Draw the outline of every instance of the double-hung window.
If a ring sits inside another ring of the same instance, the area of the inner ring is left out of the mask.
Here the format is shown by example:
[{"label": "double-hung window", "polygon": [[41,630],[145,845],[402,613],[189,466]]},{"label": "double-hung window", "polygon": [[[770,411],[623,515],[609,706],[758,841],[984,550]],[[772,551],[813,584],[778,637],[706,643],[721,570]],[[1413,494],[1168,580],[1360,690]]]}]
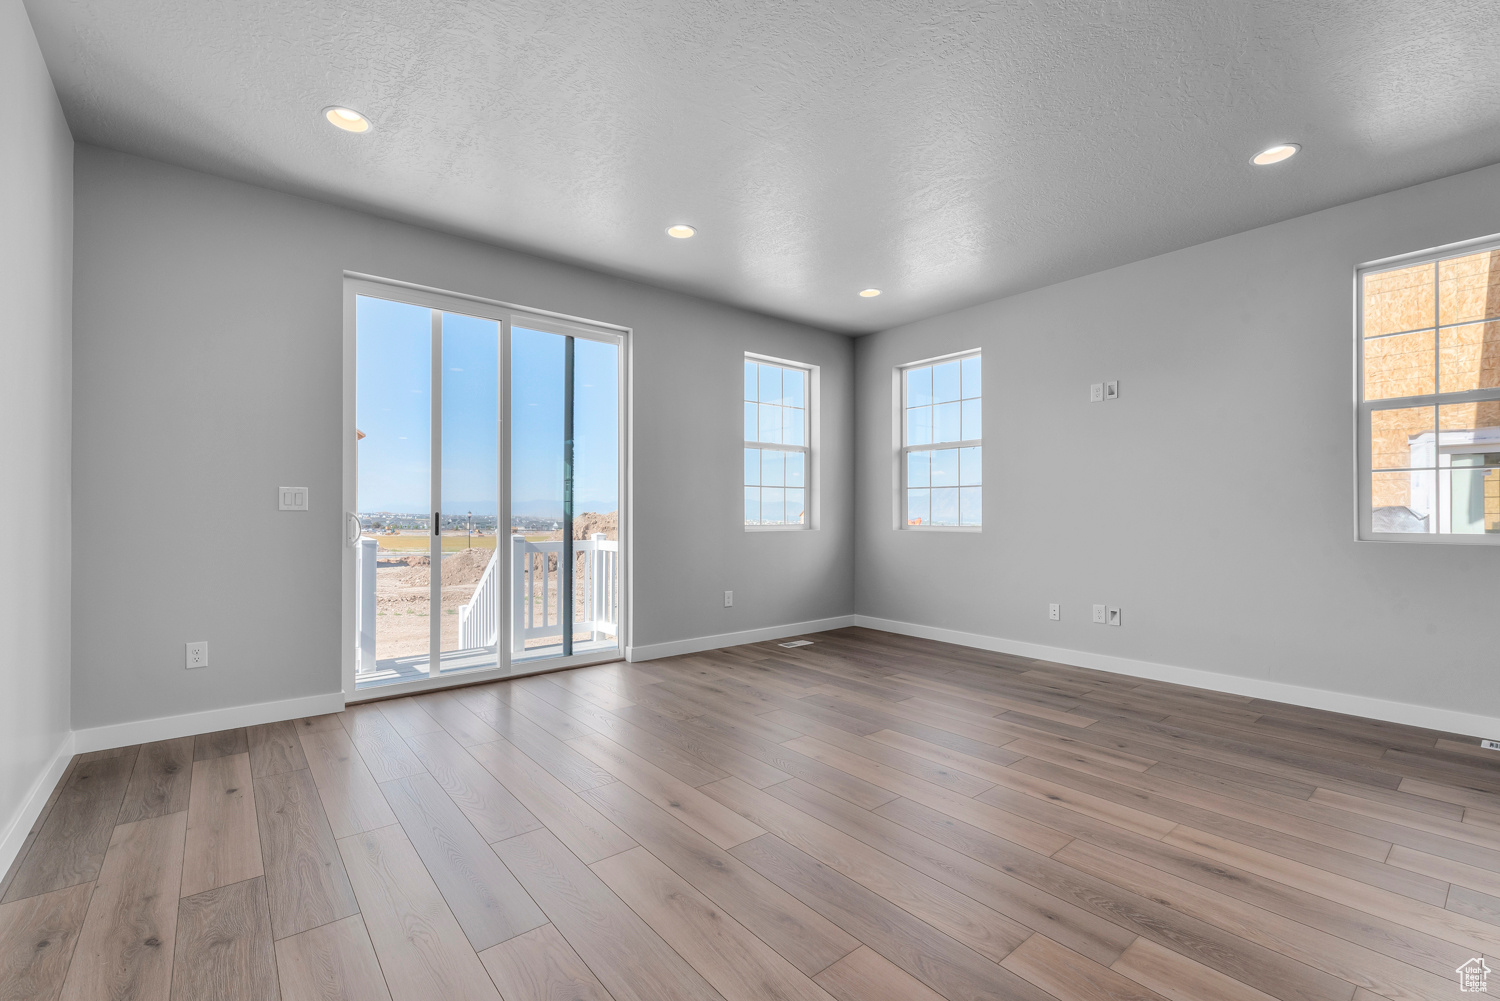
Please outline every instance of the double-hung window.
[{"label": "double-hung window", "polygon": [[813,456],[812,443],[815,436],[816,367],[747,354],[744,360],[743,406],[744,420],[744,523],[747,528],[800,529],[812,527]]},{"label": "double-hung window", "polygon": [[1359,386],[1358,425],[1360,537],[1373,540],[1500,544],[1500,244],[1492,240],[1483,245],[1454,248],[1367,267],[1359,273]]},{"label": "double-hung window", "polygon": [[946,528],[979,528],[982,524],[982,401],[980,352],[976,351],[911,364],[898,369],[901,449],[899,463],[899,525],[911,529]]}]

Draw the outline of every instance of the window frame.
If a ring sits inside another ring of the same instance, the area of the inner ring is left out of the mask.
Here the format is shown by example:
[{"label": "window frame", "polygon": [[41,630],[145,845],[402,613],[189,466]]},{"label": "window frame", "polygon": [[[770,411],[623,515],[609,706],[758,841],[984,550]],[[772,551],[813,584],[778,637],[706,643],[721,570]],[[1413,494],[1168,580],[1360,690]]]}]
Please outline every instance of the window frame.
[{"label": "window frame", "polygon": [[[972,358],[983,358],[983,349],[976,347],[895,366],[893,370],[893,398],[896,404],[893,419],[894,441],[894,527],[897,531],[982,533],[983,529],[983,517],[980,525],[908,525],[908,453],[914,451],[931,451],[983,446],[983,434],[978,438],[959,441],[911,445],[906,442],[907,379],[905,374],[912,370]],[[981,365],[981,391],[979,399],[984,400],[984,366]],[[981,401],[981,413],[986,410]]]},{"label": "window frame", "polygon": [[[820,366],[813,364],[746,351],[741,356],[741,391],[739,395],[743,399],[743,364],[749,362],[799,370],[805,373],[804,444],[800,446],[781,443],[746,441],[742,443],[739,462],[740,474],[739,504],[743,523],[744,487],[744,449],[751,448],[801,452],[804,456],[804,521],[799,524],[742,524],[745,532],[800,532],[817,530],[819,526],[819,429]],[[743,435],[744,428],[743,403],[748,401],[741,400],[739,421]]]},{"label": "window frame", "polygon": [[1373,452],[1371,428],[1372,413],[1385,410],[1500,401],[1500,387],[1447,393],[1442,392],[1375,400],[1365,400],[1365,306],[1364,283],[1367,276],[1434,263],[1434,312],[1431,326],[1379,335],[1387,338],[1431,329],[1434,335],[1434,387],[1441,390],[1441,334],[1442,330],[1488,322],[1500,322],[1500,317],[1473,319],[1441,325],[1441,261],[1500,249],[1500,236],[1491,236],[1366,263],[1356,268],[1353,277],[1354,312],[1353,339],[1354,469],[1356,505],[1355,536],[1357,541],[1423,545],[1500,546],[1500,533],[1390,533],[1373,531]]}]

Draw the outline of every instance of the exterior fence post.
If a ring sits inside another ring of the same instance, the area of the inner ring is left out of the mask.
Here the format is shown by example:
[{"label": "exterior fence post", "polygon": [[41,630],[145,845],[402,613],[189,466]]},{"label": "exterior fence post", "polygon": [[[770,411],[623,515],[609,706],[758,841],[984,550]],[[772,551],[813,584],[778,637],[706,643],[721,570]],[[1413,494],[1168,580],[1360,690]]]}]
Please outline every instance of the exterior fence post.
[{"label": "exterior fence post", "polygon": [[[605,552],[600,544],[608,539],[606,533],[594,533],[591,537],[594,545],[590,555],[588,599],[591,622],[596,626],[604,615],[605,582],[603,570],[607,563]],[[597,643],[603,636],[596,628],[591,634],[591,638]]]},{"label": "exterior fence post", "polygon": [[525,650],[525,633],[530,617],[530,596],[527,592],[526,584],[528,555],[526,551],[526,538],[521,535],[511,535],[512,546],[511,563],[512,574],[511,651],[513,657],[523,655]]},{"label": "exterior fence post", "polygon": [[358,568],[357,573],[359,592],[357,634],[357,673],[368,673],[376,670],[376,578],[378,539],[361,536],[358,552]]}]

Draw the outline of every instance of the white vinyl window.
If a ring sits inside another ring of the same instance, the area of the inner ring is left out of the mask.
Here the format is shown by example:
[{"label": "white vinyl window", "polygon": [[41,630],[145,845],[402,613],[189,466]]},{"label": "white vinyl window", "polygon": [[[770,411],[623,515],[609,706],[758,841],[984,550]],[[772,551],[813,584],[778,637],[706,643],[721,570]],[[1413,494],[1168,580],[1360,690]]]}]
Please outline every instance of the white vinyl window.
[{"label": "white vinyl window", "polygon": [[899,505],[902,512],[898,526],[910,529],[978,529],[983,521],[981,352],[976,351],[907,365],[898,370],[900,405]]},{"label": "white vinyl window", "polygon": [[1359,537],[1382,541],[1500,544],[1500,241],[1490,240],[1369,266],[1359,271],[1358,391]]},{"label": "white vinyl window", "polygon": [[743,385],[744,440],[743,449],[744,523],[747,529],[800,529],[812,527],[813,454],[812,443],[815,437],[815,413],[816,367],[748,354],[744,358]]}]

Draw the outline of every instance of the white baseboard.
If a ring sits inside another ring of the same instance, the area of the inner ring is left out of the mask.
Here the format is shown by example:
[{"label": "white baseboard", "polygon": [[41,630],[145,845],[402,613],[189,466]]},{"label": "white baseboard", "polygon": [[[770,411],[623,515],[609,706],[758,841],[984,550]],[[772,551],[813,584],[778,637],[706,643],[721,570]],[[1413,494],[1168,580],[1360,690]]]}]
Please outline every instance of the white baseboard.
[{"label": "white baseboard", "polygon": [[342,691],[279,701],[239,706],[83,729],[74,731],[74,753],[82,753],[227,729],[342,711],[346,705]]},{"label": "white baseboard", "polygon": [[1459,734],[1500,737],[1500,718],[1465,712],[1220,673],[1110,655],[1051,646],[863,615],[854,615],[854,625],[992,651],[1255,698]]},{"label": "white baseboard", "polygon": [[7,872],[19,853],[32,827],[74,754],[74,733],[67,732],[44,770],[38,775],[0,835],[0,878]]},{"label": "white baseboard", "polygon": [[846,627],[856,624],[856,616],[846,615],[816,620],[772,626],[731,633],[719,634],[643,646],[634,646],[626,648],[626,660],[635,662],[693,653]]}]

